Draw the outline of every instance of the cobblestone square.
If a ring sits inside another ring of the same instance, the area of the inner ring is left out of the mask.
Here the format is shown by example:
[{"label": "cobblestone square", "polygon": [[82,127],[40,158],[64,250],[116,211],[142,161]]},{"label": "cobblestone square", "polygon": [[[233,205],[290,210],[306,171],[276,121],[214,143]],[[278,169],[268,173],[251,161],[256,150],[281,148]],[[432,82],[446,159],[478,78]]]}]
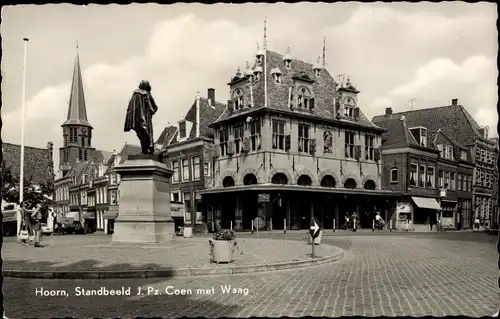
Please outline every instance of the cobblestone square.
[{"label": "cobblestone square", "polygon": [[[325,242],[345,249],[345,257],[335,263],[295,270],[241,275],[154,279],[66,280],[38,280],[5,278],[4,287],[6,312],[9,318],[66,316],[85,317],[107,317],[160,316],[168,318],[187,316],[220,317],[234,317],[325,316],[332,317],[353,315],[370,316],[423,316],[427,315],[440,316],[450,315],[487,316],[496,312],[498,305],[498,270],[496,266],[495,237],[479,233],[452,233],[373,235],[345,236],[340,232],[334,236],[324,237]],[[94,289],[105,287],[109,289],[131,288],[131,296],[75,296],[75,287]],[[41,288],[48,290],[64,290],[68,292],[68,297],[45,297],[35,296],[35,290]],[[176,289],[192,289],[192,295],[167,295]],[[150,294],[136,295],[139,287],[145,292],[149,288],[162,293],[156,296],[153,290]],[[198,294],[197,289],[213,289],[215,294]],[[228,293],[223,293],[221,287],[241,288]],[[30,298],[30,307],[26,307],[26,298]],[[269,239],[267,244],[272,245],[274,239]]]}]

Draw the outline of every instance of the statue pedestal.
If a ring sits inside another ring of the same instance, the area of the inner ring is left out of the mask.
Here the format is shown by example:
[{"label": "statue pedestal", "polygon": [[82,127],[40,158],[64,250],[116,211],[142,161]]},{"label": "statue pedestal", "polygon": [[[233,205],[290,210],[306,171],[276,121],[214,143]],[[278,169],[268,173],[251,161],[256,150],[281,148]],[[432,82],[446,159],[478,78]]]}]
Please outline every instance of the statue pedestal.
[{"label": "statue pedestal", "polygon": [[140,242],[149,243],[164,242],[172,240],[175,236],[175,232],[174,221],[171,217],[170,206],[170,182],[169,178],[173,175],[173,171],[167,168],[165,164],[151,159],[143,158],[145,159],[131,159],[120,165],[115,168],[116,172],[121,175],[121,182],[119,188],[120,195],[119,202],[119,211],[117,219],[115,220],[114,231],[112,238],[112,242]]}]

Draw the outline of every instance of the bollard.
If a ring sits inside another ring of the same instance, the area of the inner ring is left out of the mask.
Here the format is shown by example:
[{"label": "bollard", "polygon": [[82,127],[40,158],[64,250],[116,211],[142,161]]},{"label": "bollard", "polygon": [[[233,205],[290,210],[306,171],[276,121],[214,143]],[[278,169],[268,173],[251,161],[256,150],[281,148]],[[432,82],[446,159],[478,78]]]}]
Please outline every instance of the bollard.
[{"label": "bollard", "polygon": [[390,232],[392,232],[392,218],[389,223]]},{"label": "bollard", "polygon": [[408,232],[409,226],[409,222],[407,219],[406,226],[406,232]]},{"label": "bollard", "polygon": [[357,219],[355,218],[353,218],[353,230],[355,233],[357,226],[356,228],[357,224]]},{"label": "bollard", "polygon": [[251,223],[251,232],[253,235],[254,231],[254,221],[252,218]]},{"label": "bollard", "polygon": [[284,234],[286,234],[286,217],[284,220]]},{"label": "bollard", "polygon": [[215,225],[213,219],[211,222],[212,228],[212,232],[215,232]]},{"label": "bollard", "polygon": [[335,232],[335,227],[336,229],[335,225],[336,227],[335,222],[335,217],[333,220],[333,232]]},{"label": "bollard", "polygon": [[372,232],[376,231],[375,230],[375,220],[373,220],[372,223]]},{"label": "bollard", "polygon": [[231,220],[230,225],[230,229],[233,230],[233,223]]},{"label": "bollard", "polygon": [[272,218],[270,218],[270,226],[269,224],[270,227],[269,228],[271,232],[273,229]]}]

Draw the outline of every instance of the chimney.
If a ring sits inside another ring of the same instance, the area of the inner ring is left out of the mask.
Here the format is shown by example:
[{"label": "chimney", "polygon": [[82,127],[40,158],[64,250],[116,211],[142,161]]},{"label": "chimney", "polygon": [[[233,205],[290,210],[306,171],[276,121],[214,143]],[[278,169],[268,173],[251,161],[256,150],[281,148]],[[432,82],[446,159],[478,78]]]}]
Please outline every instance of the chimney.
[{"label": "chimney", "polygon": [[215,89],[211,88],[208,89],[207,97],[209,100],[210,106],[214,106],[215,104]]},{"label": "chimney", "polygon": [[452,99],[452,105],[458,105],[458,99],[456,98],[454,99]]},{"label": "chimney", "polygon": [[390,118],[392,115],[392,108],[388,107],[390,108],[386,108],[385,112],[385,116],[386,118]]}]

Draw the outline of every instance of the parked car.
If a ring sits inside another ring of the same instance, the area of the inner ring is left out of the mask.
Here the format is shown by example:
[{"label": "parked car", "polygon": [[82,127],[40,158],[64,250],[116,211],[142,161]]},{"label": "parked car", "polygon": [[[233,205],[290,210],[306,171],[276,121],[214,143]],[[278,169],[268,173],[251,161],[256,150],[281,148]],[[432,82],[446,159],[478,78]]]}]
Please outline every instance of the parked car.
[{"label": "parked car", "polygon": [[51,235],[53,233],[53,229],[46,224],[47,223],[42,223],[41,226],[41,233],[44,235]]}]

